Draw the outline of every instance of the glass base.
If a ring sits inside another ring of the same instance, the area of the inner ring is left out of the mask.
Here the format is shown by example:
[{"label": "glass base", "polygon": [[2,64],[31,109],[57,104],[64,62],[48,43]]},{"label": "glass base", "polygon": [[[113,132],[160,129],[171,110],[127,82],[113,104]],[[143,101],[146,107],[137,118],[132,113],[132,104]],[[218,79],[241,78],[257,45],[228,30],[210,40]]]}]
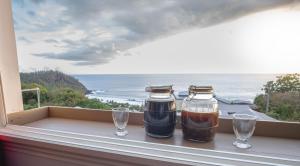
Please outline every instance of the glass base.
[{"label": "glass base", "polygon": [[172,133],[168,135],[158,135],[149,133],[145,133],[149,136],[155,138],[169,138],[173,136],[173,133]]},{"label": "glass base", "polygon": [[128,131],[126,130],[117,130],[115,133],[116,136],[118,136],[122,137],[128,135]]},{"label": "glass base", "polygon": [[253,147],[248,143],[248,141],[235,140],[237,141],[233,142],[233,145],[237,147],[237,148],[246,149]]},{"label": "glass base", "polygon": [[212,141],[212,139],[202,139],[204,140],[199,139],[185,138],[184,139],[188,141],[195,142],[203,143]]}]

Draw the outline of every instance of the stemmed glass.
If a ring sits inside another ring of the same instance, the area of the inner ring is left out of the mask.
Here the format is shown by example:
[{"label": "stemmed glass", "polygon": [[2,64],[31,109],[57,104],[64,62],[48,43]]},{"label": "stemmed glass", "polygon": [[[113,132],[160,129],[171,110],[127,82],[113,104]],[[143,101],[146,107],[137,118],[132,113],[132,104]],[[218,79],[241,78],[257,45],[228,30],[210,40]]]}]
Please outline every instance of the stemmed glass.
[{"label": "stemmed glass", "polygon": [[115,127],[116,127],[116,132],[114,133],[118,136],[126,136],[128,134],[128,130],[127,132],[126,127],[128,122],[129,116],[129,110],[128,108],[118,107],[120,108],[116,108],[112,109],[112,115]]},{"label": "stemmed glass", "polygon": [[256,116],[245,114],[234,114],[233,117],[233,129],[236,136],[236,140],[233,143],[236,147],[244,149],[249,148],[252,146],[247,142],[252,135],[255,129],[256,119],[257,119]]}]

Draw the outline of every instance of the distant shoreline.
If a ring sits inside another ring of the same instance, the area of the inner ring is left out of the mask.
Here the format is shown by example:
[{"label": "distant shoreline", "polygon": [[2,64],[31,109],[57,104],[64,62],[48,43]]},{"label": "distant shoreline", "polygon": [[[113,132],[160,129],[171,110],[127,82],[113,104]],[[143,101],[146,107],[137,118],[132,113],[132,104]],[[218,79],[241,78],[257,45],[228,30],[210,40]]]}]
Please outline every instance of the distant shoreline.
[{"label": "distant shoreline", "polygon": [[119,73],[121,74],[113,73],[102,73],[92,74],[86,73],[88,74],[70,74],[68,75],[75,76],[85,76],[106,75],[279,75],[277,76],[287,74],[289,73]]},{"label": "distant shoreline", "polygon": [[212,85],[214,89],[214,92],[221,102],[232,104],[238,103],[249,104],[253,102],[256,96],[263,93],[262,89],[264,84],[268,81],[276,79],[276,75],[272,74],[252,74],[248,75],[242,74],[213,74],[215,75],[207,74],[156,74],[152,75],[146,74],[115,74],[111,75],[107,74],[95,75],[75,75],[74,77],[80,81],[89,91],[86,95],[89,97],[96,98],[104,101],[111,100],[118,102],[137,104],[136,100],[140,102],[147,98],[148,94],[145,90],[145,87],[151,85],[168,85],[172,84],[175,91],[175,94],[181,91],[187,91],[189,85]]}]

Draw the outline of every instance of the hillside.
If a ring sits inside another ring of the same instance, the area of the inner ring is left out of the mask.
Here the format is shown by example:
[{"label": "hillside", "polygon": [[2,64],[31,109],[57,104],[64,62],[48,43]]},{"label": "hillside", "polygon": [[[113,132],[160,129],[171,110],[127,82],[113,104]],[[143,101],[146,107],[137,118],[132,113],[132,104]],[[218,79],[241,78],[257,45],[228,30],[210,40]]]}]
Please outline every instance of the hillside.
[{"label": "hillside", "polygon": [[51,89],[68,88],[79,91],[84,93],[88,93],[88,91],[86,87],[75,78],[58,71],[49,70],[47,71],[41,71],[26,73],[20,73],[21,80],[22,84],[27,84],[36,83],[41,85],[47,88],[47,89]]},{"label": "hillside", "polygon": [[[40,71],[28,73],[20,73],[22,85],[22,89],[29,89],[38,87],[40,90],[40,102],[41,106],[60,106],[73,107],[90,108],[97,109],[106,110],[119,107],[126,107],[132,110],[141,110],[141,107],[137,105],[130,105],[127,103],[118,103],[114,102],[104,103],[97,99],[89,99],[84,95],[89,92],[86,87],[73,77],[58,71],[48,70],[50,71]],[[35,108],[37,107],[37,97],[36,92],[27,92],[23,94],[23,104],[25,110]]]}]

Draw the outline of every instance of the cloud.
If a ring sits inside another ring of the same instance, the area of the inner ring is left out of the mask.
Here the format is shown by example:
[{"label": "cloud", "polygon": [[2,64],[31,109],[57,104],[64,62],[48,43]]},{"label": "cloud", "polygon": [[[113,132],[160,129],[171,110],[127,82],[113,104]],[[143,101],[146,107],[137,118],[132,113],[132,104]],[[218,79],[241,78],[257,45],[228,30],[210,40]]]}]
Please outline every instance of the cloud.
[{"label": "cloud", "polygon": [[23,36],[21,36],[17,38],[19,42],[20,41],[27,43],[32,43],[32,41]]},{"label": "cloud", "polygon": [[47,40],[43,40],[47,43],[55,43],[55,44],[59,43],[59,41],[54,39],[45,39]]},{"label": "cloud", "polygon": [[[33,55],[51,59],[55,59],[66,60],[70,61],[75,62],[76,65],[88,65],[103,64],[109,62],[113,57],[111,54],[111,50],[97,47],[87,47],[83,46],[83,47],[77,49],[73,49],[69,51],[61,53],[37,53]],[[101,56],[98,56],[98,54],[101,54]]]},{"label": "cloud", "polygon": [[[232,20],[251,13],[292,3],[292,0],[265,0],[261,1],[251,0],[224,0],[220,1],[180,0],[124,0],[120,1],[110,0],[91,0],[87,1],[81,0],[70,0],[48,1],[35,0],[28,2],[17,2],[23,6],[36,9],[34,13],[28,12],[29,18],[19,13],[23,12],[14,10],[18,24],[23,23],[23,25],[18,25],[17,31],[26,31],[30,34],[38,33],[59,34],[59,41],[55,38],[51,39],[43,39],[43,41],[49,44],[61,44],[65,49],[62,53],[44,52],[33,53],[33,55],[52,59],[59,59],[73,62],[77,65],[91,65],[104,64],[110,62],[120,52],[125,52],[129,49],[153,40],[174,34],[194,28],[199,28],[213,25]],[[80,31],[79,35],[71,37],[73,31]]]},{"label": "cloud", "polygon": [[66,51],[59,53],[34,53],[33,55],[50,59],[57,59],[71,61],[75,63],[77,65],[90,65],[103,64],[107,63],[114,58],[116,51],[115,53],[114,47],[113,45],[109,45],[110,43],[99,45],[95,45],[89,44],[89,40],[91,39],[83,39],[79,41],[65,40],[60,42],[56,40],[52,40],[50,39],[46,41],[49,43],[64,44],[67,49]]},{"label": "cloud", "polygon": [[27,12],[28,15],[32,17],[36,15],[35,12],[30,10],[30,11]]},{"label": "cloud", "polygon": [[33,2],[39,4],[45,2],[45,0],[30,0]]}]

